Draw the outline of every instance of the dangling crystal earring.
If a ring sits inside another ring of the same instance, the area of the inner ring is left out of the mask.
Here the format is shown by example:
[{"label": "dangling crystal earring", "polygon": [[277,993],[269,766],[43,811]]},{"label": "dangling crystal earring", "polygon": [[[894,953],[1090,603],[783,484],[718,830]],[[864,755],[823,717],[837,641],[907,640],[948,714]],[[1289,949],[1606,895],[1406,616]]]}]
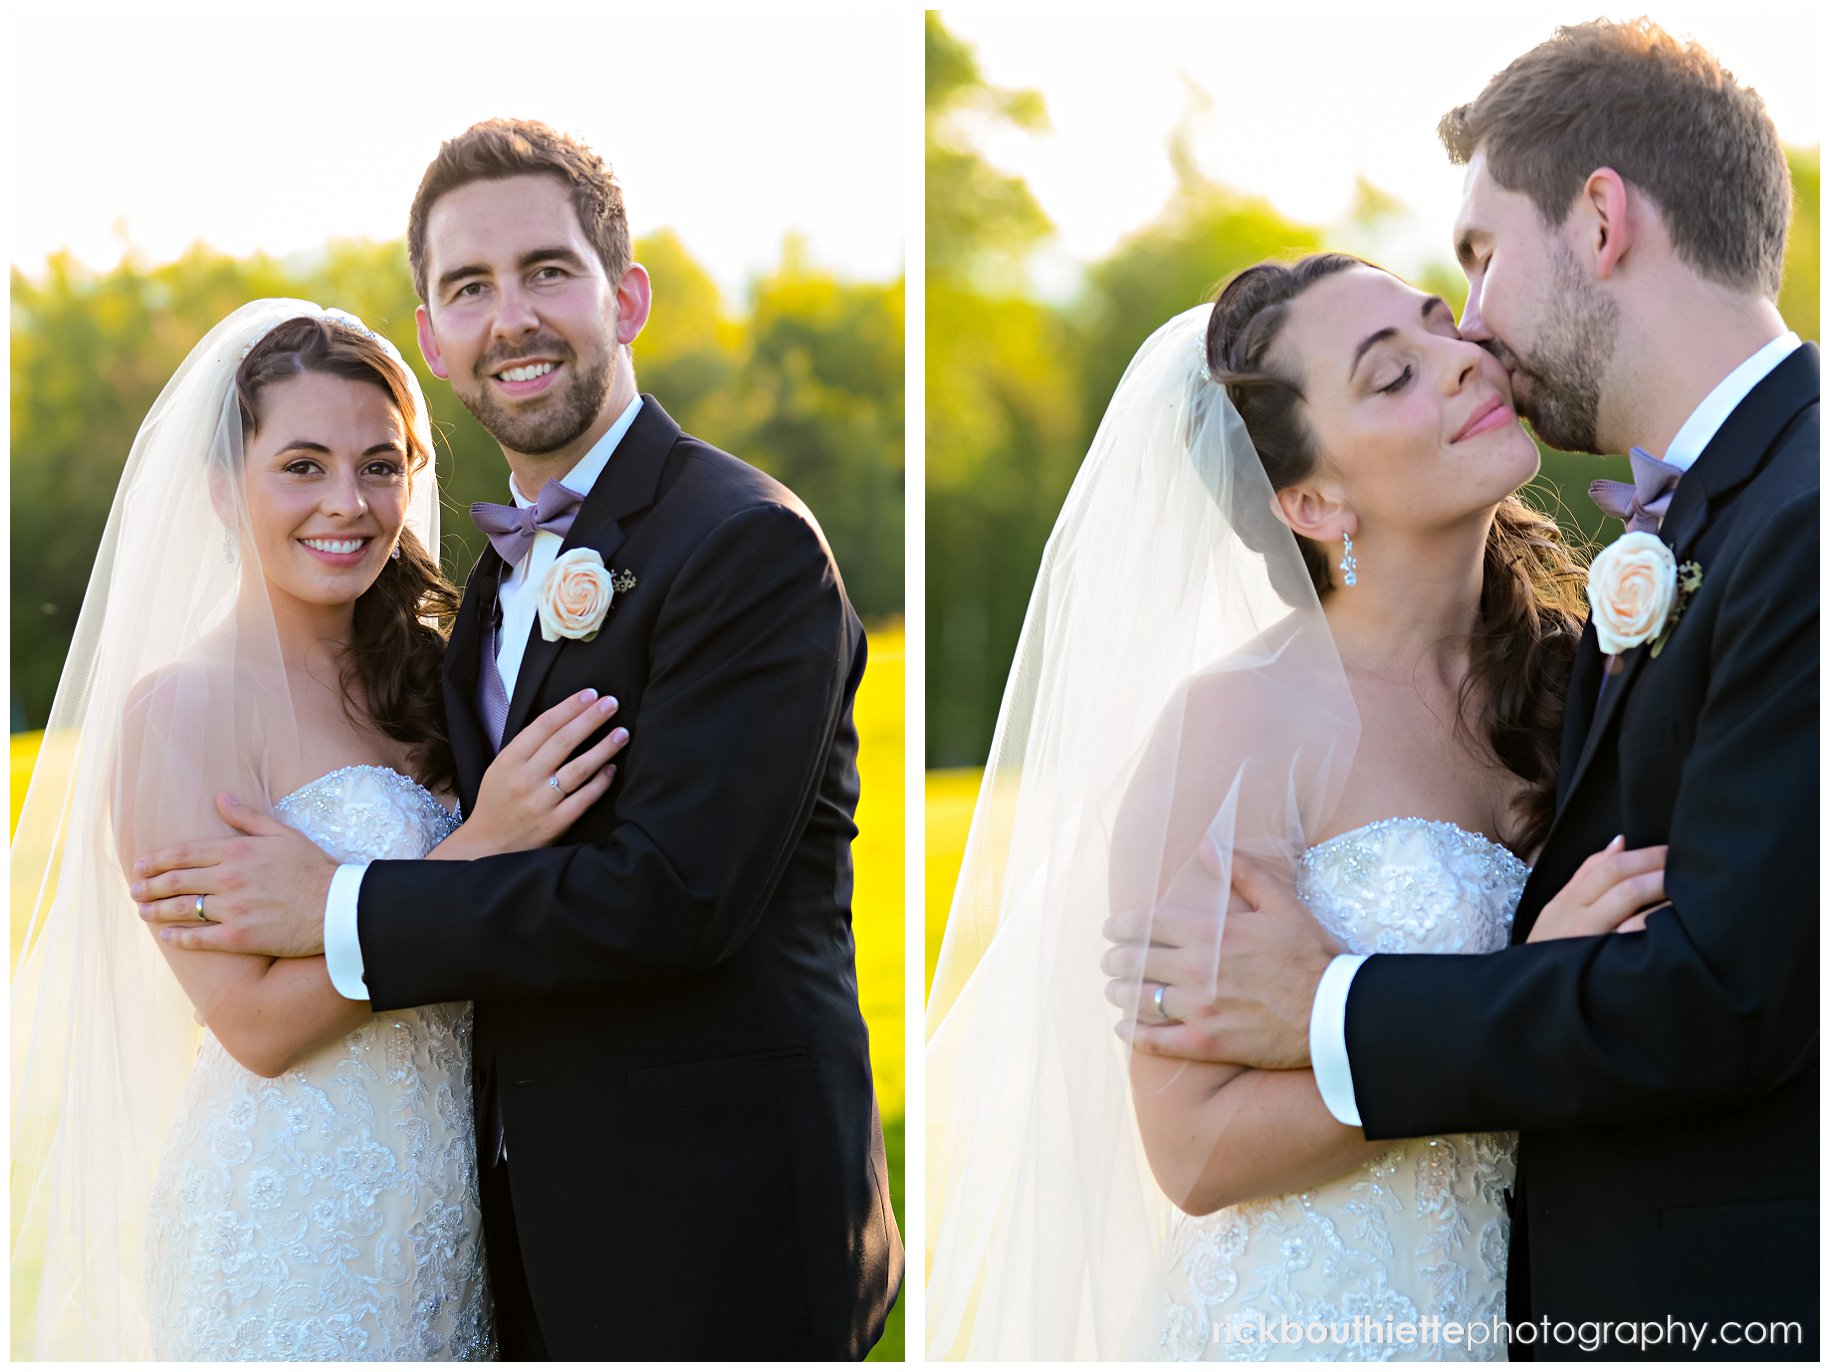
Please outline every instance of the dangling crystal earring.
[{"label": "dangling crystal earring", "polygon": [[236,560],[232,531],[225,527],[222,545],[225,564],[233,566]]},{"label": "dangling crystal earring", "polygon": [[1344,555],[1339,565],[1340,570],[1344,573],[1344,584],[1349,587],[1357,585],[1357,560],[1354,555],[1352,537],[1344,534]]},{"label": "dangling crystal earring", "polygon": [[400,543],[397,541],[393,546],[390,553],[390,559],[398,561],[401,557]]}]

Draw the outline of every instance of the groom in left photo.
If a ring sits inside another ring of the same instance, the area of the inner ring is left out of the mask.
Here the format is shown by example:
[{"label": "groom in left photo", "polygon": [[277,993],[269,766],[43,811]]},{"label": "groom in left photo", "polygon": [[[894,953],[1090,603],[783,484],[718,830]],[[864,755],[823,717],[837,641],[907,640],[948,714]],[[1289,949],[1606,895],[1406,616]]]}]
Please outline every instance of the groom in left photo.
[{"label": "groom in left photo", "polygon": [[[403,244],[332,242],[324,260],[235,262],[192,249],[208,311],[186,298],[189,261],[142,287],[130,256],[115,289],[220,319],[239,273],[262,300],[211,330],[163,323],[183,362],[157,402],[121,397],[143,424],[50,706],[15,703],[14,776],[32,775],[14,843],[14,1042],[37,1063],[14,1097],[14,1355],[310,1359],[896,1359],[901,1351],[901,286],[811,232],[776,230],[780,266],[701,266],[686,226],[633,237],[619,179],[594,146],[551,123],[490,116],[440,143],[411,198]],[[15,273],[15,434],[21,358],[44,373],[56,331],[95,298],[52,273],[22,310]],[[144,614],[125,659],[92,626],[105,577],[116,605],[184,595],[197,630],[168,652]],[[135,532],[150,470],[190,503],[176,562]],[[173,396],[184,398],[210,460],[189,471],[170,436]],[[195,681],[212,693],[190,731],[149,732]],[[83,942],[119,908],[133,936],[85,970]],[[196,808],[177,779],[188,754],[220,759]],[[181,807],[121,813],[151,774]],[[380,280],[391,248],[418,303],[403,310]],[[106,1176],[109,1223],[85,1229]]]}]

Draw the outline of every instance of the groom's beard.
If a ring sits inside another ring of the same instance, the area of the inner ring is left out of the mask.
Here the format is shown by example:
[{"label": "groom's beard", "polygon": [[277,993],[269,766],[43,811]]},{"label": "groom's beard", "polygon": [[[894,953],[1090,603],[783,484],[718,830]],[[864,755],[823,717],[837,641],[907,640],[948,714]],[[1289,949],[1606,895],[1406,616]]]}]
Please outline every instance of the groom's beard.
[{"label": "groom's beard", "polygon": [[1600,452],[1596,436],[1602,379],[1610,363],[1618,333],[1619,307],[1591,284],[1582,274],[1572,254],[1565,248],[1553,256],[1547,303],[1540,316],[1542,323],[1528,362],[1496,340],[1492,350],[1514,376],[1516,407],[1544,443],[1561,451]]},{"label": "groom's beard", "polygon": [[[598,418],[613,379],[615,352],[613,348],[592,365],[582,363],[575,351],[554,336],[541,336],[513,350],[492,350],[475,367],[472,389],[453,386],[460,400],[490,435],[508,451],[538,456],[553,452],[572,442]],[[545,395],[538,406],[522,412],[503,404],[491,390],[490,375],[524,357],[541,356],[559,358],[568,375],[556,393]]]}]

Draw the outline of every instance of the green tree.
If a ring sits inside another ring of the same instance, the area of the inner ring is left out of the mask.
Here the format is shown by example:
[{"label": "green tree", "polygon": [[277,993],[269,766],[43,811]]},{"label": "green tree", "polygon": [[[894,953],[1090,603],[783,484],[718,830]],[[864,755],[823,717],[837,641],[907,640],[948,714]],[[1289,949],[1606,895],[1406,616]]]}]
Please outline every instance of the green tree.
[{"label": "green tree", "polygon": [[976,761],[984,755],[1041,546],[1056,509],[1047,495],[1081,428],[1082,407],[1070,363],[1070,330],[1054,309],[1028,297],[1025,259],[1053,230],[1026,185],[989,165],[976,148],[975,133],[1000,123],[1036,132],[1046,128],[1046,112],[1034,91],[1004,91],[986,84],[970,50],[930,11],[926,18],[926,253],[927,679],[929,759],[936,763]]},{"label": "green tree", "polygon": [[728,394],[733,402],[726,431],[740,451],[803,496],[815,511],[845,577],[849,596],[866,616],[900,610],[903,586],[904,357],[903,283],[849,283],[808,263],[803,245],[790,238],[780,267],[755,287],[744,358]]}]

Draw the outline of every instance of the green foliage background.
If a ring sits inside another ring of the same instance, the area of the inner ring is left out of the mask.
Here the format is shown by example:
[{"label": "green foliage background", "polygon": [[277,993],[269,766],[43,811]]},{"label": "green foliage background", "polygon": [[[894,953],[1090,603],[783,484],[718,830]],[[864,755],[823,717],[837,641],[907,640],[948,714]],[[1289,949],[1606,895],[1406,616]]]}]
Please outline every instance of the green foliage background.
[{"label": "green foliage background", "polygon": [[[1365,183],[1346,221],[1325,227],[1291,222],[1270,205],[1203,178],[1189,155],[1181,128],[1171,133],[1165,150],[1179,187],[1160,215],[1088,269],[1065,304],[1042,299],[1025,278],[1025,259],[1051,236],[1052,226],[1026,185],[989,165],[975,149],[976,135],[1000,122],[1038,133],[1048,128],[1043,94],[995,89],[984,81],[970,50],[930,11],[926,20],[926,186],[927,757],[930,767],[978,766],[987,753],[1004,682],[1046,536],[1119,378],[1138,346],[1163,320],[1208,298],[1236,270],[1268,257],[1294,257],[1323,246],[1371,254],[1382,224],[1404,208]],[[1797,197],[1780,312],[1804,338],[1819,337],[1819,152],[1789,153]],[[1626,476],[1626,461],[1546,451],[1531,498],[1559,515],[1573,540],[1593,542],[1601,525],[1585,491],[1595,476]],[[1445,248],[1444,258],[1413,283],[1440,294],[1460,313],[1466,285]]]},{"label": "green foliage background", "polygon": [[[307,258],[229,257],[199,245],[177,261],[151,266],[132,259],[101,274],[60,256],[32,275],[13,270],[11,333],[12,731],[44,725],[121,469],[141,420],[178,363],[211,326],[244,302],[264,296],[294,296],[348,309],[393,340],[420,375],[440,438],[438,463],[445,508],[443,562],[459,581],[483,546],[466,513],[475,499],[506,499],[506,466],[496,445],[424,366],[415,343],[414,298],[402,242],[335,241]],[[815,512],[832,545],[854,604],[867,621],[901,613],[903,593],[904,283],[843,280],[813,263],[800,239],[786,239],[780,263],[733,304],[674,234],[663,230],[635,244],[655,283],[655,310],[634,351],[638,381],[687,429],[767,470],[793,488]]]}]

